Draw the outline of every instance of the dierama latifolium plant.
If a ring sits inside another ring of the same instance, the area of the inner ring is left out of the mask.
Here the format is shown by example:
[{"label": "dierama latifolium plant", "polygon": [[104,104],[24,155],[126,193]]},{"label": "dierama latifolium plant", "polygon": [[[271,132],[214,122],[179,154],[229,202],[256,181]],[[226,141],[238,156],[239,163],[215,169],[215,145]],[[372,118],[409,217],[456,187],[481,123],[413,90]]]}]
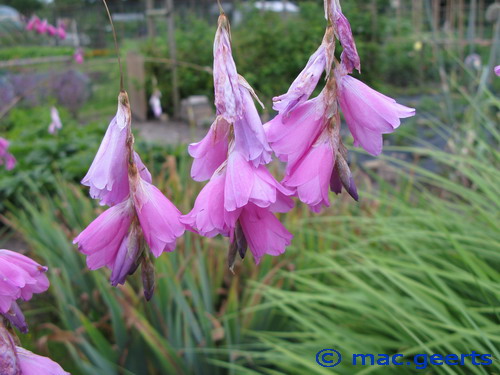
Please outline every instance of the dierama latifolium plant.
[{"label": "dierama latifolium plant", "polygon": [[29,331],[23,314],[16,300],[20,299],[26,301],[31,299],[33,294],[45,292],[49,286],[49,280],[45,274],[48,269],[23,255],[9,250],[1,249],[0,254],[0,375],[68,375],[59,365],[48,358],[36,355],[18,345],[16,335],[7,328],[9,323],[17,328],[23,333]]},{"label": "dierama latifolium plant", "polygon": [[92,270],[107,266],[112,272],[110,280],[112,285],[124,284],[127,276],[133,274],[142,262],[144,294],[148,301],[152,296],[154,289],[154,271],[147,247],[156,258],[165,251],[169,252],[175,249],[177,238],[184,234],[184,226],[180,221],[181,212],[152,184],[151,175],[134,149],[134,139],[131,128],[131,111],[127,93],[123,91],[119,93],[117,114],[110,123],[96,156],[82,184],[90,187],[90,196],[100,200],[100,204],[112,206],[105,211],[74,239],[80,251],[87,256],[87,266]]},{"label": "dierama latifolium plant", "polygon": [[[373,155],[381,154],[383,142],[382,134],[392,133],[401,123],[400,119],[413,116],[416,110],[399,104],[393,99],[379,93],[349,75],[355,69],[361,72],[361,64],[349,22],[342,12],[339,0],[325,0],[325,13],[328,23],[322,44],[312,56],[304,69],[292,84],[286,94],[274,98],[274,109],[280,113],[264,126],[268,140],[279,159],[287,163],[283,185],[294,192],[302,202],[308,204],[312,211],[319,212],[323,206],[330,206],[328,193],[330,189],[339,195],[344,187],[354,199],[358,201],[358,192],[351,172],[347,162],[348,154],[340,136],[340,110],[354,139],[354,146],[360,146]],[[317,97],[309,99],[324,72],[326,72],[326,85]],[[336,40],[339,40],[343,50],[339,62],[334,57]]]},{"label": "dierama latifolium plant", "polygon": [[244,78],[238,74],[232,55],[230,25],[228,19],[221,9],[214,45],[214,70],[215,104],[217,111],[217,116],[206,137],[201,141],[189,146],[189,153],[194,159],[191,174],[196,181],[210,180],[200,193],[191,212],[182,217],[182,221],[192,230],[202,235],[210,237],[220,234],[231,238],[228,260],[229,266],[232,270],[237,254],[243,259],[249,247],[257,264],[263,255],[267,254],[275,256],[281,254],[290,243],[292,236],[272,213],[289,211],[293,206],[293,201],[288,197],[294,192],[283,187],[269,172],[265,166],[271,161],[271,149],[267,141],[261,120],[254,103],[254,98],[258,100],[253,90]]}]

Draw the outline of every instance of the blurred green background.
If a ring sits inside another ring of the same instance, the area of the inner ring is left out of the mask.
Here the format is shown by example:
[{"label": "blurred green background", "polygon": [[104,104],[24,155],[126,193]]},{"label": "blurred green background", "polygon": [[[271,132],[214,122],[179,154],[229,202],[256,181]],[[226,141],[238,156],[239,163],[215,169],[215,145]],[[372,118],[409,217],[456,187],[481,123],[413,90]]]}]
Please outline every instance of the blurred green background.
[{"label": "blurred green background", "polygon": [[[342,1],[344,12],[351,22],[362,61],[362,73],[358,78],[385,94],[417,109],[417,117],[406,121],[396,133],[388,136],[384,154],[375,159],[351,147],[351,164],[360,193],[360,202],[332,195],[332,206],[316,216],[298,201],[295,210],[281,217],[295,237],[288,251],[278,258],[266,257],[258,267],[248,258],[231,273],[226,266],[227,239],[207,239],[188,233],[180,240],[176,251],[156,259],[157,283],[155,298],[147,304],[143,299],[139,275],[131,277],[124,287],[111,288],[108,270],[89,272],[71,240],[102,211],[79,183],[91,162],[116,107],[119,75],[104,12],[99,2],[57,1],[46,3],[13,1],[9,3],[26,16],[34,12],[50,19],[68,17],[77,20],[82,34],[89,36],[83,65],[72,64],[73,45],[54,45],[50,39],[33,35],[11,24],[0,23],[0,62],[67,55],[67,63],[0,67],[0,136],[8,138],[19,165],[12,171],[0,170],[0,247],[16,246],[50,268],[51,289],[23,306],[32,331],[20,338],[24,347],[54,359],[73,374],[404,374],[492,374],[500,372],[500,234],[498,229],[500,185],[498,141],[500,79],[493,76],[491,63],[500,63],[494,44],[499,21],[487,15],[493,1]],[[244,17],[233,25],[233,50],[239,71],[253,85],[268,109],[262,115],[272,118],[271,97],[284,93],[322,39],[325,23],[321,1],[295,2],[301,11],[287,14],[258,11],[242,1],[236,3]],[[152,172],[155,184],[186,214],[203,185],[189,179],[191,161],[184,144],[161,139],[152,142],[138,136],[137,149]],[[323,348],[336,348],[348,359],[353,353],[402,353],[410,360],[417,354],[455,354],[475,352],[494,355],[492,366],[474,366],[470,360],[462,366],[431,366],[417,371],[413,366],[351,366],[345,362],[331,370],[316,365],[315,354]],[[178,60],[206,67],[211,66],[216,17],[210,11],[211,2],[176,2],[176,39]],[[169,58],[165,20],[155,20],[156,37],[148,38],[144,20],[116,23],[123,59],[131,50],[150,58]],[[196,94],[213,98],[212,75],[186,66],[179,66],[180,97]],[[146,63],[145,95],[151,94],[154,78],[162,92],[165,112],[172,113],[171,65],[154,62]],[[110,2],[114,13],[143,13],[143,1]],[[47,132],[52,104],[59,108],[64,128],[55,137]],[[275,176],[282,176],[282,167],[276,162],[270,166]],[[346,144],[352,144],[351,136],[346,134]],[[158,121],[157,126],[174,126]]]}]

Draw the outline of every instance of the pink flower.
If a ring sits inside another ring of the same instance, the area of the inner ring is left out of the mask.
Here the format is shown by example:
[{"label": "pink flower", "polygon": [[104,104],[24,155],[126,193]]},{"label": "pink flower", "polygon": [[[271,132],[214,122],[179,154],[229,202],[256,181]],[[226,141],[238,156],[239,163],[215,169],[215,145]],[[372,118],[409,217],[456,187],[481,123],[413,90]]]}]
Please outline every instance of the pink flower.
[{"label": "pink flower", "polygon": [[274,103],[273,108],[281,114],[286,117],[299,105],[308,100],[318,83],[324,71],[329,75],[333,59],[334,43],[332,27],[328,27],[322,43],[315,53],[310,58],[306,66],[291,85],[287,93],[272,99]]},{"label": "pink flower", "polygon": [[51,121],[52,121],[49,126],[48,130],[50,134],[55,134],[58,130],[62,128],[62,123],[60,119],[59,113],[56,107],[52,107],[51,110]]},{"label": "pink flower", "polygon": [[498,76],[500,76],[500,65],[497,65],[494,69],[495,74]]},{"label": "pink flower", "polygon": [[226,169],[222,167],[222,170],[215,172],[209,182],[200,192],[195,202],[193,209],[189,214],[182,216],[181,220],[190,230],[195,231],[206,237],[213,237],[219,234],[225,236],[229,236],[231,229],[235,226],[235,221],[232,216],[228,214],[224,207],[224,192],[226,176]]},{"label": "pink flower", "polygon": [[[88,172],[82,181],[82,184],[90,187],[90,194],[92,198],[99,199],[101,205],[114,205],[123,202],[129,194],[128,165],[127,161],[128,157],[128,153],[126,145],[128,133],[127,128],[130,124],[131,118],[130,112],[122,102],[120,95],[117,113],[109,125],[100,147]],[[134,159],[137,164],[142,178],[151,183],[151,176],[149,172],[142,162],[138,154],[134,152]]]},{"label": "pink flower", "polygon": [[415,115],[415,109],[398,104],[395,100],[380,93],[372,89],[358,80],[346,74],[341,67],[336,67],[335,72],[338,88],[338,98],[340,106],[350,131],[354,138],[354,145],[363,147],[368,152],[373,155],[377,155],[381,153],[383,144],[382,134],[392,133],[401,123],[400,119],[410,117]]},{"label": "pink flower", "polygon": [[22,375],[70,375],[70,373],[64,371],[60,365],[50,359],[49,358],[37,355],[25,349],[20,347],[16,347],[17,357],[19,361],[19,365]]},{"label": "pink flower", "polygon": [[135,207],[144,236],[154,256],[158,257],[165,251],[170,252],[174,250],[176,245],[176,239],[184,234],[185,227],[180,221],[181,212],[153,185],[139,178],[133,192]]},{"label": "pink flower", "polygon": [[15,167],[16,163],[16,160],[13,155],[8,152],[9,145],[9,141],[5,139],[0,137],[0,166],[5,165],[6,170],[11,170]]},{"label": "pink flower", "polygon": [[57,35],[61,40],[65,40],[67,36],[65,28],[63,24],[62,24],[57,27]]},{"label": "pink flower", "polygon": [[209,179],[221,164],[226,160],[228,151],[228,140],[230,125],[223,117],[218,116],[210,128],[209,132],[202,141],[189,145],[188,149],[189,153],[194,159],[191,171],[191,177],[196,181],[203,181]]},{"label": "pink flower", "polygon": [[131,200],[125,200],[125,201],[106,210],[100,215],[83,231],[74,239],[73,243],[78,245],[79,250],[87,256],[87,265],[90,270],[94,270],[105,266],[113,270],[118,253],[121,247],[128,244],[129,229],[131,225],[134,213],[134,208]]},{"label": "pink flower", "polygon": [[283,185],[294,190],[301,201],[309,205],[312,211],[319,212],[323,205],[328,207],[330,205],[329,196],[330,181],[334,165],[334,150],[332,142],[332,137],[329,131],[326,129],[316,142],[284,178]]},{"label": "pink flower", "polygon": [[84,60],[84,53],[82,48],[77,48],[73,56],[74,60],[77,64],[83,64]]},{"label": "pink flower", "polygon": [[50,24],[48,24],[47,27],[47,33],[51,36],[55,36],[57,33],[57,28],[54,26]]},{"label": "pink flower", "polygon": [[87,265],[91,271],[102,267],[107,267],[112,270],[111,281],[112,285],[123,284],[127,275],[133,273],[138,265],[138,259],[141,254],[140,239],[143,234],[153,254],[157,257],[164,251],[173,251],[176,239],[184,234],[184,227],[180,222],[180,213],[174,205],[154,186],[138,177],[138,181],[134,182],[133,199],[128,199],[117,205],[112,207],[105,211],[74,239],[73,243],[77,244],[80,251],[87,256]]},{"label": "pink flower", "polygon": [[26,26],[26,30],[30,31],[36,29],[38,29],[37,28],[41,21],[40,20],[37,16],[32,16],[30,20],[28,22]]},{"label": "pink flower", "polygon": [[325,115],[327,108],[324,91],[319,96],[304,103],[298,106],[285,118],[280,114],[264,125],[268,140],[279,159],[287,163],[286,174],[292,169],[308,151],[325,128],[327,121]]},{"label": "pink flower", "polygon": [[243,208],[239,217],[239,221],[243,230],[247,242],[257,264],[259,263],[263,255],[268,254],[268,255],[277,256],[285,252],[286,247],[291,243],[293,236],[268,209],[259,207],[253,204],[248,204]]},{"label": "pink flower", "polygon": [[342,64],[348,73],[352,73],[353,69],[357,69],[360,73],[360,60],[352,33],[351,27],[349,22],[342,12],[339,0],[325,0],[325,8],[326,18],[333,24],[337,38],[338,38],[343,48],[343,51],[341,57]]},{"label": "pink flower", "polygon": [[242,116],[242,100],[240,91],[238,75],[233,57],[232,58],[231,38],[229,30],[229,22],[224,14],[219,17],[218,26],[215,38],[214,47],[214,67],[213,71],[215,91],[215,103],[217,110],[217,115],[221,116],[231,123]]},{"label": "pink flower", "polygon": [[150,98],[149,103],[154,114],[155,118],[160,118],[163,112],[162,110],[161,101],[161,93],[159,90],[155,90],[155,91]]},{"label": "pink flower", "polygon": [[39,34],[44,34],[47,32],[48,28],[48,24],[47,20],[43,20],[43,21],[38,22],[35,27],[36,32]]},{"label": "pink flower", "polygon": [[[260,166],[256,167],[247,161],[242,154],[236,147],[230,154],[228,159],[225,185],[224,202],[224,207],[226,211],[233,211],[246,205],[252,203],[260,207],[267,208],[276,203],[278,199],[282,200],[286,200],[285,196],[290,196],[293,192],[285,188],[275,180],[265,166]],[[294,205],[290,202],[290,208]]]},{"label": "pink flower", "polygon": [[0,250],[0,312],[23,332],[27,331],[27,327],[24,320],[24,317],[16,302],[19,299],[26,301],[30,300],[34,294],[42,293],[47,290],[49,286],[49,282],[45,274],[48,268],[42,266],[25,256],[9,250]]}]

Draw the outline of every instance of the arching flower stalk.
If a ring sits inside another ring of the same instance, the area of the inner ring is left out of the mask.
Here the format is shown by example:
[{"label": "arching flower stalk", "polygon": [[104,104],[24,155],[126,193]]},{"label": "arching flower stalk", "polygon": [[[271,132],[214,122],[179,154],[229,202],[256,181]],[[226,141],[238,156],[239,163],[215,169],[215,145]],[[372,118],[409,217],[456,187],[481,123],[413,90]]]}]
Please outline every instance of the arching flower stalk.
[{"label": "arching flower stalk", "polygon": [[[416,110],[398,104],[395,100],[379,93],[349,75],[355,69],[361,72],[361,65],[349,22],[343,14],[338,0],[325,0],[325,11],[328,22],[323,42],[319,48],[312,56],[304,69],[293,83],[287,93],[274,98],[274,109],[280,113],[264,126],[268,140],[279,159],[287,163],[286,173],[282,183],[314,211],[318,213],[322,206],[329,206],[329,189],[339,195],[343,187],[354,199],[358,200],[357,189],[347,162],[348,158],[347,151],[340,136],[341,121],[339,112],[342,112],[353,137],[355,146],[360,146],[373,155],[382,153],[382,134],[392,133],[401,123],[400,119],[413,116]],[[309,99],[324,72],[326,72],[326,86],[316,98]],[[335,38],[339,40],[343,50],[340,63],[334,58]]]},{"label": "arching flower stalk", "polygon": [[[165,251],[169,252],[175,249],[176,239],[184,234],[184,226],[180,221],[181,212],[152,184],[151,175],[134,149],[134,139],[131,129],[131,113],[127,93],[123,91],[119,94],[117,114],[110,124],[95,158],[82,183],[90,187],[90,195],[104,204],[111,206],[89,225],[74,241],[81,252],[87,256],[87,264],[91,271],[105,266],[112,270],[110,280],[112,285],[124,284],[127,276],[133,274],[142,262],[142,272],[153,273],[150,256],[147,252],[147,247],[155,257],[159,257]],[[148,282],[144,289],[145,295],[148,301],[153,295],[151,275],[146,275],[142,278]]]},{"label": "arching flower stalk", "polygon": [[290,244],[292,236],[272,213],[289,211],[293,206],[293,202],[288,196],[293,193],[278,183],[265,167],[271,160],[271,149],[267,141],[261,120],[253,99],[258,100],[254,91],[243,77],[238,75],[232,55],[230,27],[227,17],[221,12],[214,44],[214,70],[215,104],[217,111],[217,116],[206,137],[201,141],[189,146],[189,151],[194,160],[191,172],[192,178],[198,181],[210,180],[200,193],[191,212],[181,220],[192,230],[209,237],[220,234],[231,238],[228,260],[229,266],[232,270],[237,254],[243,259],[249,247],[257,264],[263,255],[278,255],[284,252],[286,247]]}]

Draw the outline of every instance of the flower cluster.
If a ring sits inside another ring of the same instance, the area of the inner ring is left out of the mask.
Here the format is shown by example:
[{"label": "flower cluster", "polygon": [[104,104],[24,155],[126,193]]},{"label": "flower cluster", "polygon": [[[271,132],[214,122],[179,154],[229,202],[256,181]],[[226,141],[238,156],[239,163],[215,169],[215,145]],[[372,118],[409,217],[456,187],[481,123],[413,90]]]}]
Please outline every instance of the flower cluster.
[{"label": "flower cluster", "polygon": [[[325,11],[328,24],[322,44],[312,56],[304,69],[292,84],[287,93],[274,98],[274,109],[280,113],[264,126],[268,140],[279,159],[287,163],[285,179],[281,182],[314,211],[318,213],[322,206],[329,206],[329,190],[339,194],[343,187],[357,201],[358,193],[347,160],[347,151],[340,136],[340,110],[354,139],[354,146],[360,146],[374,156],[382,152],[383,134],[392,133],[401,123],[400,119],[415,115],[415,110],[398,104],[395,100],[375,91],[350,75],[354,69],[361,71],[361,64],[349,22],[343,14],[338,0],[325,0]],[[326,85],[317,97],[309,99],[324,72],[326,75]],[[334,56],[336,38],[343,48],[339,63]]]},{"label": "flower cluster", "polygon": [[271,160],[271,149],[267,141],[263,126],[254,102],[257,98],[253,90],[243,77],[238,75],[232,55],[230,28],[228,18],[222,13],[219,18],[214,47],[214,71],[215,101],[217,116],[208,133],[202,141],[189,146],[189,153],[194,159],[191,174],[194,180],[199,181],[210,180],[200,193],[191,212],[182,217],[182,221],[192,230],[202,235],[210,237],[220,234],[231,238],[231,243],[228,262],[232,269],[237,254],[244,257],[249,246],[257,264],[264,254],[278,255],[284,252],[286,247],[290,244],[292,236],[272,213],[289,211],[293,206],[293,202],[289,197],[293,192],[278,183],[265,167]]},{"label": "flower cluster", "polygon": [[65,26],[62,22],[57,26],[50,25],[46,19],[42,20],[37,17],[38,16],[33,16],[28,22],[26,26],[26,30],[30,31],[34,31],[41,35],[46,34],[50,36],[55,36],[62,40],[66,39],[66,33]]},{"label": "flower cluster", "polygon": [[46,275],[47,267],[42,266],[25,256],[9,250],[0,249],[0,374],[5,375],[38,375],[42,374],[59,375],[68,374],[56,363],[47,358],[36,355],[16,345],[12,333],[5,327],[5,321],[9,321],[14,326],[24,333],[28,331],[27,325],[23,314],[16,300],[20,299],[26,301],[31,299],[34,294],[41,293],[47,290],[50,285]]},{"label": "flower cluster", "polygon": [[152,183],[151,175],[133,148],[134,140],[131,129],[131,112],[127,93],[123,91],[119,94],[117,114],[110,123],[96,156],[82,184],[90,187],[91,198],[99,199],[100,203],[111,207],[105,211],[74,239],[74,243],[78,245],[80,251],[87,256],[87,266],[92,270],[106,266],[112,271],[110,280],[112,285],[124,284],[127,276],[133,274],[142,261],[144,292],[147,299],[152,297],[154,286],[154,277],[150,263],[149,252],[145,250],[147,245],[156,258],[166,251],[169,252],[174,250],[177,238],[183,235],[185,229],[180,220],[181,213]]},{"label": "flower cluster", "polygon": [[8,152],[8,150],[10,143],[9,141],[5,139],[0,137],[0,166],[4,165],[7,170],[11,170],[15,167],[16,163],[16,160],[12,154]]}]

